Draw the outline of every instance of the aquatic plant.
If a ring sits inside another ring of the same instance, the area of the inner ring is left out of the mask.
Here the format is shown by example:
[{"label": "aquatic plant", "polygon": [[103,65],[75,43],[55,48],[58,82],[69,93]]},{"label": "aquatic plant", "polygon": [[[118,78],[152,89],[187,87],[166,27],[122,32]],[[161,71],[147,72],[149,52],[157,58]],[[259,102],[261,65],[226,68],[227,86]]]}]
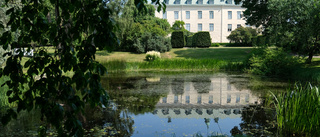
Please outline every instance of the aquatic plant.
[{"label": "aquatic plant", "polygon": [[300,85],[296,85],[294,89],[281,94],[278,96],[272,94],[275,99],[275,103],[277,115],[277,123],[279,128],[282,133],[288,133],[297,135],[314,136],[320,136],[320,123],[319,119],[320,113],[320,96],[318,87],[309,84],[305,86]]}]

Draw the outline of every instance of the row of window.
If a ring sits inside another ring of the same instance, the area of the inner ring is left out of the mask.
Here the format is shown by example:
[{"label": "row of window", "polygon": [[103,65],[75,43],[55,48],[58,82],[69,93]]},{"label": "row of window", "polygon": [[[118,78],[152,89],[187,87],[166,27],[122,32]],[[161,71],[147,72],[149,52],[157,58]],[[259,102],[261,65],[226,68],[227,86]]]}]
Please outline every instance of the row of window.
[{"label": "row of window", "polygon": [[[220,0],[220,2],[225,2],[227,4],[232,4],[232,0]],[[181,0],[175,0],[174,3],[175,4],[181,4]],[[186,4],[192,4],[192,0],[186,0],[185,3]],[[197,0],[196,3],[197,4],[203,4],[203,0]],[[214,4],[214,0],[208,0],[207,3],[208,4]],[[169,4],[169,0],[165,0],[163,1],[167,4]]]},{"label": "row of window", "polygon": [[[199,104],[203,103],[202,100],[202,96],[200,95],[198,95],[197,99],[197,103]],[[247,93],[244,100],[246,102],[244,103],[249,103],[250,97],[249,93],[248,95]],[[240,101],[240,94],[236,94],[236,99],[235,103],[239,103]],[[208,103],[210,104],[213,104],[213,95],[211,95],[210,94],[209,99]],[[174,103],[179,103],[179,98],[176,94],[174,97]],[[190,102],[190,96],[189,95],[185,96],[186,98],[185,103],[189,104]],[[227,94],[227,103],[231,103],[231,95],[229,94]],[[162,103],[167,103],[167,97],[163,97],[162,99]]]},{"label": "row of window", "polygon": [[[214,24],[213,23],[209,23],[209,31],[214,31]],[[190,23],[186,23],[186,30],[190,31],[191,26]],[[198,23],[198,31],[202,31],[203,29],[202,30],[203,26],[202,28],[202,23]],[[232,24],[228,24],[228,28],[227,31],[232,31]],[[237,28],[241,27],[241,24],[237,24]]]},{"label": "row of window", "polygon": [[[179,19],[179,11],[174,11],[174,19]],[[209,19],[214,19],[214,11],[209,11]],[[242,17],[241,15],[242,11],[237,11],[237,19],[241,19]],[[185,11],[186,15],[186,17],[185,15],[186,19],[190,19],[190,11]],[[198,19],[202,19],[202,11],[198,11]],[[228,11],[228,19],[232,19],[232,11]],[[167,19],[167,12],[164,12],[163,14],[163,18],[166,19]]]}]

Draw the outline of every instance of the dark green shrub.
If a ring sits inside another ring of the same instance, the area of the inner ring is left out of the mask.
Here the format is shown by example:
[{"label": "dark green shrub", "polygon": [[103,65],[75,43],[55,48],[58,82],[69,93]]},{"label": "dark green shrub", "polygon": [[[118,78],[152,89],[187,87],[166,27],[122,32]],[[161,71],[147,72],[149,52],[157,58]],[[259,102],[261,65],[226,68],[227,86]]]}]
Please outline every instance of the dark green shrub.
[{"label": "dark green shrub", "polygon": [[134,45],[133,43],[133,48],[132,52],[137,53],[146,53],[144,52],[155,50],[153,51],[164,52],[169,51],[171,50],[171,46],[169,40],[164,37],[160,36],[154,36],[150,33],[146,33],[142,35],[140,39],[135,40]]},{"label": "dark green shrub", "polygon": [[172,32],[171,38],[171,42],[172,48],[183,48],[186,44],[184,35],[183,31],[174,31],[176,32]]},{"label": "dark green shrub", "polygon": [[167,50],[165,51],[170,51],[172,49],[171,40],[170,38],[165,38],[164,43],[166,46]]},{"label": "dark green shrub", "polygon": [[229,43],[224,46],[226,47],[250,47],[252,46],[247,44],[241,43]]},{"label": "dark green shrub", "polygon": [[218,43],[211,43],[211,47],[219,47],[221,45]]},{"label": "dark green shrub", "polygon": [[267,46],[266,45],[266,37],[261,35],[256,37],[258,38],[257,39],[256,46],[261,47]]},{"label": "dark green shrub", "polygon": [[192,45],[195,47],[203,48],[207,48],[211,46],[211,40],[209,32],[198,32],[193,36],[192,41]]},{"label": "dark green shrub", "polygon": [[295,57],[288,54],[288,53],[281,49],[280,49],[258,48],[260,49],[254,49],[251,54],[244,63],[246,65],[247,71],[254,74],[272,76],[282,76],[287,77],[293,75],[294,68],[296,68],[299,64],[299,59]]},{"label": "dark green shrub", "polygon": [[251,42],[252,40],[252,46],[256,47],[257,45],[257,36],[253,36],[255,37],[252,37]]},{"label": "dark green shrub", "polygon": [[186,47],[193,47],[192,44],[192,40],[193,36],[189,36],[187,37],[186,38]]}]

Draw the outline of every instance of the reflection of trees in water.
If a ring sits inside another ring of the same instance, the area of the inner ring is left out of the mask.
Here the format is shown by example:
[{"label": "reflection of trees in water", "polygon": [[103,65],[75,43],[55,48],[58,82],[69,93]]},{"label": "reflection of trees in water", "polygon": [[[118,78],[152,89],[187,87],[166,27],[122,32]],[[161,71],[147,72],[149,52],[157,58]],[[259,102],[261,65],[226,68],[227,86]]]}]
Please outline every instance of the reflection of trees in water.
[{"label": "reflection of trees in water", "polygon": [[[35,110],[30,112],[24,111],[20,111],[19,115],[18,115],[17,119],[13,120],[12,120],[5,126],[2,125],[0,121],[0,135],[1,136],[37,136],[37,132],[38,126],[42,125],[40,120],[41,114],[39,110]],[[6,111],[1,111],[0,114],[0,120],[1,120],[2,117]]]},{"label": "reflection of trees in water", "polygon": [[263,108],[261,105],[253,105],[249,106],[244,108],[243,107],[241,119],[242,117],[242,123],[240,123],[241,130],[246,134],[248,135],[255,136],[271,136],[275,135],[276,131],[275,115],[275,111]]},{"label": "reflection of trees in water", "polygon": [[232,76],[227,76],[227,79],[231,85],[232,84],[237,90],[250,90],[252,94],[256,96],[263,97],[267,94],[268,94],[268,91],[277,92],[281,92],[288,88],[289,84],[278,79],[274,79],[252,75],[230,75]]},{"label": "reflection of trees in water", "polygon": [[148,82],[145,77],[122,77],[119,83],[118,79],[114,80],[104,81],[109,83],[104,85],[109,85],[108,90],[107,91],[111,99],[115,101],[118,105],[119,109],[127,109],[131,112],[135,114],[142,114],[148,112],[152,112],[155,108],[155,106],[158,102],[161,97],[166,96],[169,91],[168,87],[168,83],[171,81],[166,78],[161,78],[160,81],[152,82]]},{"label": "reflection of trees in water", "polygon": [[119,109],[116,107],[102,108],[96,107],[94,108],[86,107],[85,112],[85,116],[82,118],[83,126],[88,132],[86,134],[89,136],[114,136],[118,137],[131,136],[134,132],[133,126],[134,122],[134,120],[128,115],[128,111]]},{"label": "reflection of trees in water", "polygon": [[209,93],[211,84],[211,80],[207,77],[196,77],[192,79],[193,84],[195,89],[198,93]]}]

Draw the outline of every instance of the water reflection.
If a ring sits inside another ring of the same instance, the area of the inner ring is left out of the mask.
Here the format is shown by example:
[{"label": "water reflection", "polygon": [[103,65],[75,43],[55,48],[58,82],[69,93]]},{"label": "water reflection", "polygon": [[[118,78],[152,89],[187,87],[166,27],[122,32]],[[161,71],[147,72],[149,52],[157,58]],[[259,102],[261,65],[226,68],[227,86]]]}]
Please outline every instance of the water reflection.
[{"label": "water reflection", "polygon": [[[169,74],[137,73],[139,74],[112,74],[107,77],[102,78],[102,84],[106,88],[110,98],[110,105],[105,108],[86,108],[84,116],[79,116],[86,130],[87,136],[153,136],[189,136],[200,135],[204,136],[213,134],[218,135],[229,135],[242,134],[256,136],[260,136],[264,135],[269,136],[276,133],[276,127],[272,121],[274,121],[274,111],[264,109],[259,104],[264,103],[261,99],[265,94],[266,89],[273,91],[281,88],[285,89],[286,83],[263,80],[259,78],[240,75],[214,74],[210,73],[198,74],[193,73]],[[0,126],[0,136],[14,136],[18,129],[28,133],[34,133],[30,136],[36,135],[37,126],[42,125],[41,121],[23,122],[18,120],[10,123],[8,127],[4,128]],[[28,119],[39,119],[40,116],[38,112],[32,112],[31,115],[23,115],[19,120]],[[21,136],[28,134],[23,134],[19,132]],[[263,83],[267,84],[264,88]]]},{"label": "water reflection", "polygon": [[[258,127],[243,126],[246,124],[257,121],[256,119],[261,117],[252,116],[248,110],[248,106],[261,103],[261,95],[260,90],[254,91],[249,87],[257,83],[256,79],[250,79],[241,75],[211,74],[193,74],[169,75],[139,74],[138,78],[134,76],[124,77],[120,80],[113,81],[113,76],[105,80],[114,87],[107,87],[109,94],[113,101],[125,110],[128,110],[135,115],[131,115],[135,120],[135,133],[131,136],[150,136],[159,135],[163,136],[180,135],[193,135],[197,133],[206,133],[210,132],[218,133],[222,135],[232,135],[236,133],[247,134],[255,136],[262,135],[261,133],[267,131],[261,130],[256,130],[266,126],[271,126],[266,123],[260,123],[260,127]],[[131,101],[132,96],[141,101]],[[286,84],[278,82],[276,85],[282,85],[283,88]],[[198,125],[204,121],[205,128]],[[145,111],[137,110],[137,107],[144,108]],[[252,118],[252,121],[247,121],[248,116]],[[276,132],[267,132],[271,135]],[[273,117],[268,117],[271,122]],[[122,88],[114,88],[115,85]],[[256,133],[251,133],[255,129]],[[161,122],[166,121],[165,124]],[[260,89],[262,89],[260,84]],[[210,122],[212,127],[210,127]]]}]

